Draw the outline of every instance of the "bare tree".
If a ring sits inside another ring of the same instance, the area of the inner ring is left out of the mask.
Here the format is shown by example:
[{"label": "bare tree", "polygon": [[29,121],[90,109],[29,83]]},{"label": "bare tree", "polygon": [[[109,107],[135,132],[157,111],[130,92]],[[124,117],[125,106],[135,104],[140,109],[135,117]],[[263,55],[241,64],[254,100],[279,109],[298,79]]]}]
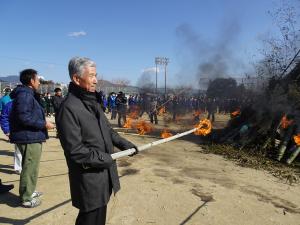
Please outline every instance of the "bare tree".
[{"label": "bare tree", "polygon": [[129,80],[125,78],[116,78],[118,79],[113,79],[112,82],[114,84],[119,88],[119,91],[123,88],[129,85],[130,84],[130,80]]},{"label": "bare tree", "polygon": [[98,91],[102,90],[105,84],[105,80],[104,80],[102,75],[101,75],[97,77],[97,89]]},{"label": "bare tree", "polygon": [[[256,64],[256,70],[258,76],[262,76],[266,78],[275,77],[280,77],[283,73],[287,71],[287,66],[289,66],[290,62],[298,51],[300,42],[299,28],[299,24],[297,24],[298,11],[290,2],[286,0],[282,0],[280,5],[272,11],[267,12],[272,18],[279,31],[279,36],[268,37],[263,40],[264,48],[260,49],[260,53],[264,56],[263,60]],[[298,4],[297,8],[300,8]]]}]

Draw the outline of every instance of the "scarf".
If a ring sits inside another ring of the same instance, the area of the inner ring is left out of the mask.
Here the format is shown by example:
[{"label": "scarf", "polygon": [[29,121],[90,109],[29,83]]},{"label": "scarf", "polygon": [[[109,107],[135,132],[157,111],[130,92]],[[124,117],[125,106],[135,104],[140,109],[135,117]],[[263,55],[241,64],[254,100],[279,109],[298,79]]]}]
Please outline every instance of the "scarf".
[{"label": "scarf", "polygon": [[81,100],[87,109],[89,111],[95,115],[99,122],[100,115],[100,111],[101,109],[98,100],[99,93],[95,92],[89,92],[77,85],[72,82],[70,82],[69,87],[69,92],[76,96],[77,97]]}]

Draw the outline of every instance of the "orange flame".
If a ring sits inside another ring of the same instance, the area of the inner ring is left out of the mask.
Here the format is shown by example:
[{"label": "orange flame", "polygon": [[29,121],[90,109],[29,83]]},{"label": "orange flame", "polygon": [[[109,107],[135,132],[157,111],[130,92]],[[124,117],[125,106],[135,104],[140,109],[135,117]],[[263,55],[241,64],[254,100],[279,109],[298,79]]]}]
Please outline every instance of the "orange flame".
[{"label": "orange flame", "polygon": [[166,109],[164,105],[163,107],[160,108],[158,112],[158,115],[161,116],[166,113]]},{"label": "orange flame", "polygon": [[126,121],[124,125],[122,126],[125,128],[132,128],[132,119],[130,118],[126,118]]},{"label": "orange flame", "polygon": [[286,116],[287,115],[284,115],[281,120],[280,124],[281,128],[285,129],[289,127],[293,122],[293,120],[288,120]]},{"label": "orange flame", "polygon": [[170,130],[164,129],[160,136],[163,138],[167,138],[173,136],[173,134],[168,131]]},{"label": "orange flame", "polygon": [[152,125],[151,124],[146,122],[143,120],[140,121],[139,120],[136,126],[136,130],[137,129],[139,135],[143,135],[152,131],[153,129]]},{"label": "orange flame", "polygon": [[209,134],[210,133],[211,133],[212,126],[210,120],[206,119],[202,119],[199,124],[198,124],[194,127],[198,129],[194,132],[194,134],[199,135],[205,136]]},{"label": "orange flame", "polygon": [[134,119],[138,119],[139,115],[138,111],[134,111],[130,112],[129,116],[128,114],[129,118]]},{"label": "orange flame", "polygon": [[296,135],[294,135],[293,139],[294,137],[294,141],[298,147],[299,146],[300,146],[300,133]]},{"label": "orange flame", "polygon": [[196,117],[200,116],[201,112],[202,111],[198,110],[194,112],[193,115],[195,117]]},{"label": "orange flame", "polygon": [[122,126],[125,128],[133,128],[132,121],[133,123],[133,120],[137,119],[139,114],[138,111],[133,111],[127,116],[130,118],[126,118],[126,121],[124,125]]},{"label": "orange flame", "polygon": [[240,109],[237,109],[237,110],[231,113],[232,118],[233,117],[236,117],[240,115],[241,111],[240,113]]}]

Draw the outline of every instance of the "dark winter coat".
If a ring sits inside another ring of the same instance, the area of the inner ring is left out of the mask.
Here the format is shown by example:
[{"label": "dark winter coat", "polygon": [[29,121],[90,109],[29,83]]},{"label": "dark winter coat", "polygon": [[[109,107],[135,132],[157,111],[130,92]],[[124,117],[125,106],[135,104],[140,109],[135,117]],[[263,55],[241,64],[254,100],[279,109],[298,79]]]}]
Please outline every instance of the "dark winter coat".
[{"label": "dark winter coat", "polygon": [[46,122],[44,112],[41,106],[35,98],[33,89],[26,86],[17,86],[10,95],[14,102],[12,108],[9,119],[10,131],[10,141],[13,143],[18,143],[23,144],[44,142],[48,138],[48,134],[45,126]]},{"label": "dark winter coat", "polygon": [[217,105],[215,101],[216,100],[208,100],[206,107],[207,111],[210,113],[215,113],[217,110]]},{"label": "dark winter coat", "polygon": [[57,114],[60,106],[64,98],[62,96],[58,96],[54,95],[52,98],[52,103],[55,114]]},{"label": "dark winter coat", "polygon": [[111,155],[115,146],[122,150],[128,149],[135,146],[121,137],[110,127],[109,123],[101,109],[100,105],[96,100],[95,94],[90,92],[85,91],[75,84],[70,83],[69,88],[69,92],[65,100],[61,105],[56,120],[60,141],[63,148],[69,170],[69,176],[72,204],[82,211],[90,211],[108,204],[108,202],[113,188],[115,194],[120,188],[119,180],[117,171],[116,162],[112,160]]},{"label": "dark winter coat", "polygon": [[117,110],[120,112],[124,112],[122,113],[126,112],[127,104],[127,97],[126,99],[125,95],[121,94],[118,94],[116,98],[116,104]]}]

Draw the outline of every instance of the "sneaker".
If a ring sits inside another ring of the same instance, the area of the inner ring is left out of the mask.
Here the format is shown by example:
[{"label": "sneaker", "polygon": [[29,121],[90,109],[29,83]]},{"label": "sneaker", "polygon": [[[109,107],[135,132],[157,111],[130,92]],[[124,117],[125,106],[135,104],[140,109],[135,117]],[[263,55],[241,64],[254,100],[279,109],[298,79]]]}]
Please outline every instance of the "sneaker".
[{"label": "sneaker", "polygon": [[43,194],[43,192],[34,191],[32,195],[31,196],[32,198],[36,198],[42,196]]},{"label": "sneaker", "polygon": [[15,185],[10,184],[12,185],[3,185],[0,180],[0,193],[4,193],[8,192],[15,187],[13,186]]},{"label": "sneaker", "polygon": [[38,198],[32,198],[32,200],[23,202],[22,205],[23,207],[28,208],[33,208],[38,206],[41,205],[41,200]]}]

